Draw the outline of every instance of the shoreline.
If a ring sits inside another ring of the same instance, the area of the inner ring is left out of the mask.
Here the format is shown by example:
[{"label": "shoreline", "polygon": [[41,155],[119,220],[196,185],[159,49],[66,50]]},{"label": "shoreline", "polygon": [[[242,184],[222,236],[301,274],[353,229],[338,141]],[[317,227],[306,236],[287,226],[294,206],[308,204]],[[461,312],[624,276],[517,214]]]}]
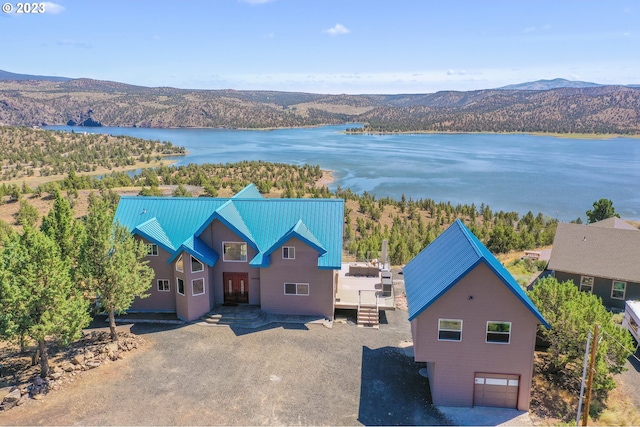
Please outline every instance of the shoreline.
[{"label": "shoreline", "polygon": [[[94,171],[86,172],[76,172],[76,176],[89,176],[108,175],[114,172],[126,172],[139,169],[156,168],[162,166],[171,166],[179,160],[168,160],[162,159],[159,161],[153,161],[150,163],[137,161],[134,165],[112,168],[114,169],[99,168]],[[8,185],[13,184],[22,184],[24,181],[29,187],[34,188],[42,184],[63,180],[68,176],[68,172],[67,174],[60,174],[45,176],[28,176],[6,181],[0,180],[0,182]],[[173,154],[169,155],[163,155],[169,157],[186,155],[184,154]]]},{"label": "shoreline", "polygon": [[322,176],[317,182],[316,180],[315,186],[316,188],[320,188],[324,186],[328,186],[336,181],[336,179],[334,175],[333,175],[335,171],[333,170],[328,170],[322,169]]},{"label": "shoreline", "polygon": [[343,133],[347,135],[434,135],[519,135],[542,136],[570,139],[603,140],[611,140],[619,138],[640,139],[640,134],[596,134],[564,133],[551,132],[547,133],[543,132],[479,132],[453,131],[383,131],[375,132],[371,131],[355,132],[350,132],[344,131]]}]

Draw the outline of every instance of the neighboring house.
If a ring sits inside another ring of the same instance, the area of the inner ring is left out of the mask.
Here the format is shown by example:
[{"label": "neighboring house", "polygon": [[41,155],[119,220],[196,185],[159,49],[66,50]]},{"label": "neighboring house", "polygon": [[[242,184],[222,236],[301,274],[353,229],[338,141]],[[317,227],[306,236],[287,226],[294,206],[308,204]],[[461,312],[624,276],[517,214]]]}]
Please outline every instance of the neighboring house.
[{"label": "neighboring house", "polygon": [[625,310],[625,300],[640,300],[640,231],[621,219],[615,217],[587,225],[564,223],[559,223],[555,236],[548,269],[554,271],[555,277],[560,281],[572,280],[583,291],[594,293],[601,298],[605,306],[618,310]]},{"label": "neighboring house", "polygon": [[444,406],[496,406],[528,410],[529,406],[537,328],[539,324],[549,327],[547,323],[523,290],[503,266],[458,219],[436,239],[404,267],[405,285],[412,331],[415,362],[426,362],[433,404]]},{"label": "neighboring house", "polygon": [[337,270],[341,269],[342,240],[344,203],[342,199],[279,199],[263,198],[252,183],[233,198],[121,197],[114,219],[130,229],[132,233],[147,244],[149,265],[156,273],[147,299],[135,299],[130,311],[174,312],[183,320],[194,320],[212,310],[214,306],[225,304],[246,304],[259,305],[263,311],[270,313],[315,315],[332,319],[334,314]]}]

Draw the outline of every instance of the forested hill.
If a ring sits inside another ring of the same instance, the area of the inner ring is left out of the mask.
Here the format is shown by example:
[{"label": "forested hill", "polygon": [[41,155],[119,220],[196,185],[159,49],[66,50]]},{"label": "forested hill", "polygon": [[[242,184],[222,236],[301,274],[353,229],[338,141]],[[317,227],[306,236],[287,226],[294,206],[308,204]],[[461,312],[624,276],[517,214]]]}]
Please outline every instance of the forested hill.
[{"label": "forested hill", "polygon": [[66,81],[0,80],[0,125],[58,125],[72,122],[103,126],[264,128],[305,126],[327,124],[366,123],[365,131],[378,132],[414,131],[595,133],[640,134],[640,88],[617,86],[604,86],[542,90],[519,90],[497,89],[463,92],[447,91],[428,94],[380,95],[328,95],[293,92],[216,90],[193,90],[162,87],[153,88],[86,79],[76,79]]}]

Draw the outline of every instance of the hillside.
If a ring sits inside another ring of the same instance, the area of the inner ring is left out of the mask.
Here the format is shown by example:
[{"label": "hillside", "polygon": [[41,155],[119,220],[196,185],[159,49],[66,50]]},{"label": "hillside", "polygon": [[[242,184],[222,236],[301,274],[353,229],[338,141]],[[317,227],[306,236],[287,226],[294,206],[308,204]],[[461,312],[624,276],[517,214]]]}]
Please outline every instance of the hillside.
[{"label": "hillside", "polygon": [[326,124],[366,123],[365,131],[375,132],[420,131],[453,132],[530,132],[640,134],[640,88],[620,86],[602,86],[532,90],[494,89],[464,92],[446,91],[428,94],[374,95],[328,95],[293,92],[217,90],[192,90],[163,87],[151,88],[114,82],[85,79],[62,81],[30,80],[4,80],[0,79],[0,125],[26,126],[41,125],[63,125],[70,122],[127,127],[174,127],[269,128],[310,126]]}]

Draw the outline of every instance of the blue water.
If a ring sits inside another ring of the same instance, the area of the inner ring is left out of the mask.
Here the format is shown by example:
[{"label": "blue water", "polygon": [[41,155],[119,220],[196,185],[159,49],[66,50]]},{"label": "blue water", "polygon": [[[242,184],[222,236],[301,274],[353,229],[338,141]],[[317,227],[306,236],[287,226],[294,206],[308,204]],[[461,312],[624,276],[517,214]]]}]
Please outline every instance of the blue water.
[{"label": "blue water", "polygon": [[367,191],[380,196],[423,198],[460,203],[488,204],[495,210],[541,213],[565,221],[581,217],[586,220],[585,212],[600,198],[611,199],[617,212],[625,219],[640,219],[640,139],[587,140],[513,134],[502,135],[480,134],[348,135],[341,131],[353,125],[265,131],[202,129],[92,128],[73,128],[65,126],[51,126],[47,129],[115,134],[171,142],[176,145],[185,146],[190,154],[179,159],[177,164],[234,162],[244,160],[259,160],[297,164],[318,164],[324,169],[333,170],[336,180],[329,188],[334,189],[339,185],[357,192]]}]

